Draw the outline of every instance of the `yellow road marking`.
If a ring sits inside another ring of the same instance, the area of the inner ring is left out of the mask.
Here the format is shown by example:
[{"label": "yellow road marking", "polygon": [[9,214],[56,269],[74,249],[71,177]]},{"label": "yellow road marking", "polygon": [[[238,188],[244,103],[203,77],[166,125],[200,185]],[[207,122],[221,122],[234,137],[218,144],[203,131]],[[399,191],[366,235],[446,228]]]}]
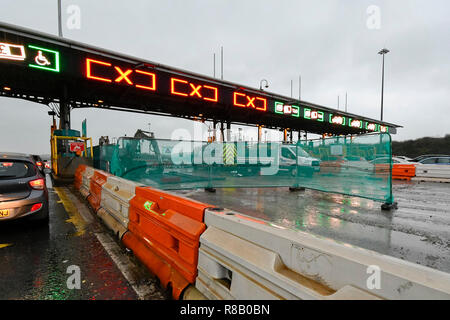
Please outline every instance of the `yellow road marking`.
[{"label": "yellow road marking", "polygon": [[0,244],[0,249],[3,248],[14,245],[11,243],[7,243],[5,244]]},{"label": "yellow road marking", "polygon": [[78,231],[73,235],[76,236],[84,235],[87,224],[81,216],[76,207],[70,200],[67,196],[63,188],[58,187],[54,187],[55,192],[56,192],[60,199],[65,209],[69,216],[69,219],[66,220],[67,223],[72,223]]}]

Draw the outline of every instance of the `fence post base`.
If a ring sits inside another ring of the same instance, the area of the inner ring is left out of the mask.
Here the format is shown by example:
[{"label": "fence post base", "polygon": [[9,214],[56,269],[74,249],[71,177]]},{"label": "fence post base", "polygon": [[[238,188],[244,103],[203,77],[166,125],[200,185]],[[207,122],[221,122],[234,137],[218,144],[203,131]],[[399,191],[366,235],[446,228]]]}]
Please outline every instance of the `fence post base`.
[{"label": "fence post base", "polygon": [[289,191],[293,192],[298,191],[305,191],[305,187],[289,187]]},{"label": "fence post base", "polygon": [[398,206],[397,202],[392,202],[394,203],[384,203],[381,205],[381,209],[384,211],[398,210]]}]

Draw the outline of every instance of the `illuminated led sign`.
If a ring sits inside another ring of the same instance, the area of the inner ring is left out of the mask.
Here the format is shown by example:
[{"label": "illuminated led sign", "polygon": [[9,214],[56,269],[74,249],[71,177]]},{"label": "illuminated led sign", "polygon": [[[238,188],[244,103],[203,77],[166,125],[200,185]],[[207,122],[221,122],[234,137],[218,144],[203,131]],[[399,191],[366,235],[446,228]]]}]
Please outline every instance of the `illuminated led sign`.
[{"label": "illuminated led sign", "polygon": [[60,59],[58,51],[51,50],[47,48],[38,47],[33,45],[28,45],[26,49],[25,46],[21,45],[6,43],[0,43],[0,59],[29,62],[28,66],[34,68],[57,72],[61,71],[60,70]]},{"label": "illuminated led sign", "polygon": [[376,131],[378,126],[376,125],[378,124],[372,123],[367,123],[366,121],[365,129],[366,129],[370,131]]},{"label": "illuminated led sign", "polygon": [[349,126],[355,128],[359,128],[361,129],[363,125],[363,122],[361,120],[353,119],[349,118]]},{"label": "illuminated led sign", "polygon": [[284,103],[280,102],[275,102],[275,110],[274,108],[275,113],[287,115],[290,115],[294,117],[299,117],[300,115],[300,110],[299,106],[291,105],[285,105]]},{"label": "illuminated led sign", "polygon": [[25,50],[24,46],[20,45],[16,45],[7,43],[0,43],[0,59],[16,60],[21,61],[25,60],[26,57]]},{"label": "illuminated led sign", "polygon": [[379,126],[379,131],[383,133],[387,133],[388,131],[388,127],[380,125]]},{"label": "illuminated led sign", "polygon": [[186,80],[182,79],[175,78],[171,77],[171,94],[188,97],[192,97],[202,99],[207,101],[218,102],[218,88],[213,86],[207,85],[195,84]]},{"label": "illuminated led sign", "polygon": [[324,112],[320,111],[313,110],[306,108],[304,110],[304,118],[306,119],[315,120],[323,122],[324,120]]},{"label": "illuminated led sign", "polygon": [[60,61],[59,52],[45,48],[35,46],[31,45],[28,45],[30,55],[29,55],[33,62],[29,64],[29,67],[46,70],[50,71],[59,72],[60,70]]},{"label": "illuminated led sign", "polygon": [[118,83],[127,85],[146,90],[155,91],[156,89],[156,75],[157,74],[141,70],[125,68],[118,66],[113,66],[111,63],[99,60],[91,59],[87,58],[85,62],[86,73],[85,74],[86,78],[108,83]]},{"label": "illuminated led sign", "polygon": [[343,116],[338,115],[334,115],[330,114],[329,118],[329,122],[333,124],[341,125],[345,125],[346,123],[346,118]]},{"label": "illuminated led sign", "polygon": [[[350,118],[342,111],[336,111],[305,103],[275,94],[230,83],[161,65],[132,58],[83,45],[72,45],[64,40],[57,40],[36,34],[32,36],[26,32],[9,31],[5,26],[0,33],[0,64],[2,71],[1,93],[9,95],[24,93],[35,99],[60,97],[61,91],[54,86],[59,81],[66,86],[70,96],[75,101],[92,105],[108,100],[108,103],[115,102],[126,108],[160,112],[184,117],[196,115],[221,121],[225,118],[231,122],[250,123],[297,130],[301,129],[321,133],[325,132],[347,133],[350,127],[356,128],[352,132],[388,132],[388,127],[379,125],[379,120],[374,123]],[[319,127],[315,121],[325,123]]]},{"label": "illuminated led sign", "polygon": [[233,97],[233,102],[234,106],[242,107],[247,108],[252,108],[261,111],[266,111],[267,109],[267,99],[255,96],[251,96],[241,92],[234,92]]}]

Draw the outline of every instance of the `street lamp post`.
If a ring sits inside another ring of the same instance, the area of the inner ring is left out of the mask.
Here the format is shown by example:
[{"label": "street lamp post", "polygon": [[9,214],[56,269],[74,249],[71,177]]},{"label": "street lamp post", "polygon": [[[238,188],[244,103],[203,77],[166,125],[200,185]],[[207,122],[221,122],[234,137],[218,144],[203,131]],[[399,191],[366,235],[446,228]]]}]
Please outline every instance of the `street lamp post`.
[{"label": "street lamp post", "polygon": [[[263,83],[265,83],[265,84],[264,88],[268,88],[269,86],[269,84],[267,80],[266,79],[262,79],[260,82],[260,88],[258,88],[262,91],[264,91],[263,87]],[[258,143],[261,142],[262,128],[262,126],[258,125]]]},{"label": "street lamp post", "polygon": [[382,84],[381,101],[381,121],[383,121],[383,106],[384,88],[384,59],[385,54],[389,53],[390,52],[388,49],[384,48],[377,53],[381,55],[382,55]]}]

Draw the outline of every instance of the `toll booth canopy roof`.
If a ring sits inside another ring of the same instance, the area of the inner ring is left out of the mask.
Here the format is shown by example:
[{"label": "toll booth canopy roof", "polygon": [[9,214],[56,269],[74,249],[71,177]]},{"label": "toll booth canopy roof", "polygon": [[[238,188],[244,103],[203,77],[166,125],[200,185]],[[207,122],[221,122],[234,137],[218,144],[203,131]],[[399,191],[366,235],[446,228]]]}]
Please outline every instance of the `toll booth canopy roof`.
[{"label": "toll booth canopy roof", "polygon": [[73,108],[91,107],[165,115],[193,119],[203,119],[251,125],[261,125],[267,128],[302,130],[314,133],[347,134],[355,134],[374,131],[396,133],[397,125],[372,119],[265,91],[167,66],[58,37],[7,24],[0,23],[0,85],[1,95],[25,99],[47,104],[51,102],[69,102]]}]

